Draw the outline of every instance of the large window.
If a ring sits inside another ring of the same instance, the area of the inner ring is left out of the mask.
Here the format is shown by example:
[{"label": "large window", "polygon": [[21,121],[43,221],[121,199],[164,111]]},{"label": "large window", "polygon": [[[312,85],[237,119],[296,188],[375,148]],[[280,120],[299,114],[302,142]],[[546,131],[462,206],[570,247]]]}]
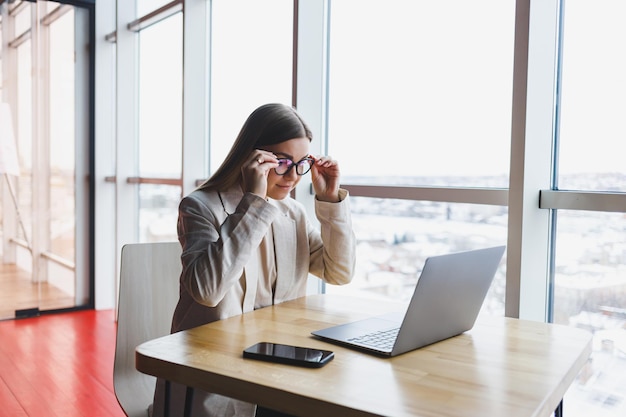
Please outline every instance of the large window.
[{"label": "large window", "polygon": [[[590,330],[594,336],[592,358],[567,396],[568,412],[577,416],[618,416],[626,413],[626,308],[626,216],[624,208],[614,207],[608,202],[613,193],[626,191],[626,167],[623,156],[626,152],[626,126],[623,121],[626,110],[626,30],[622,23],[626,17],[626,3],[616,0],[597,1],[567,0],[563,8],[562,52],[558,138],[559,143],[555,189],[581,191],[590,206],[588,210],[559,210],[556,216],[556,225],[553,318],[555,322]],[[617,213],[591,210],[599,210],[622,211]]]},{"label": "large window", "polygon": [[585,1],[581,0],[567,0],[564,5],[562,83],[560,109],[560,143],[558,164],[559,170],[558,185],[559,189],[601,191],[626,191],[626,171],[623,157],[626,153],[626,124],[623,119],[626,112],[626,28],[622,23],[626,17],[626,3],[618,0]]},{"label": "large window", "polygon": [[[327,293],[351,294],[375,299],[408,302],[412,294],[425,260],[429,256],[505,244],[507,231],[507,211],[505,207],[468,204],[416,201],[376,198],[356,197],[351,200],[354,230],[357,237],[357,270],[351,284],[346,286],[325,286]],[[483,309],[486,313],[504,316],[505,271],[503,260],[497,273]]]},{"label": "large window", "polygon": [[[128,36],[127,22],[163,6],[183,9],[181,1],[116,1],[118,17],[109,30],[117,28],[118,108],[117,147],[141,139],[141,176],[158,176],[175,182],[181,169],[184,192],[215,170],[229,150],[246,116],[258,105],[272,101],[296,104],[314,130],[313,145],[341,162],[343,186],[350,189],[359,260],[354,284],[342,287],[326,286],[328,290],[403,301],[410,294],[426,256],[506,243],[508,248],[486,302],[485,312],[579,326],[594,332],[594,355],[564,403],[568,415],[620,416],[624,414],[624,327],[626,305],[623,282],[626,180],[623,159],[626,129],[622,123],[626,97],[625,8],[621,0],[556,0],[534,1],[494,0],[449,0],[441,2],[417,0],[344,0],[295,2],[291,0],[221,0],[184,2],[184,19],[159,21],[139,36]],[[142,207],[142,227],[170,237],[174,224],[158,211],[168,206],[173,219],[179,184],[139,184]],[[169,43],[150,58],[145,50],[162,29]],[[136,214],[128,205],[118,222],[116,244],[128,242],[123,220]],[[310,210],[311,197],[303,180],[295,196]],[[134,172],[127,166],[123,176],[118,169],[118,190]],[[161,82],[150,83],[150,68],[160,68]],[[118,207],[134,199],[119,193]],[[160,102],[163,108],[149,111],[150,102]],[[125,149],[116,155],[120,160],[135,149]],[[157,155],[155,147],[167,149],[168,156]],[[125,106],[134,111],[139,102],[137,122]],[[99,264],[114,264],[114,253]],[[141,72],[135,84],[127,81]],[[185,94],[179,96],[181,78]]]},{"label": "large window", "polygon": [[[508,187],[514,24],[514,1],[485,1],[419,2],[408,0],[392,0],[382,7],[378,1],[332,1],[330,16],[329,99],[328,150],[341,164],[344,183],[382,186],[374,193],[386,198],[384,185],[425,186]],[[359,269],[352,285],[345,288],[326,286],[327,292],[358,292],[394,300],[409,298],[427,256],[505,244],[507,237],[507,207],[449,202],[364,198],[355,200],[353,206],[355,229],[358,239]],[[491,312],[504,313],[504,271],[502,267],[485,304]]]},{"label": "large window", "polygon": [[[138,164],[139,176],[143,178],[174,179],[180,180],[182,173],[182,136],[183,62],[182,58],[183,14],[178,13],[141,30],[139,37],[139,147]],[[139,184],[139,231],[140,241],[170,241],[176,239],[176,222],[178,201],[181,197],[181,185],[149,184]]]},{"label": "large window", "polygon": [[182,73],[183,69],[182,58],[182,27],[183,17],[182,13],[178,13],[140,31],[139,39],[139,175],[145,177],[180,178],[182,167]]},{"label": "large window", "polygon": [[[76,265],[76,183],[76,151],[76,125],[75,121],[76,95],[75,41],[75,13],[71,7],[66,7],[57,19],[51,22],[48,28],[49,47],[52,52],[49,58],[49,113],[49,156],[50,176],[48,182],[48,192],[50,219],[49,231],[50,236],[49,249],[51,253],[63,260],[66,265]],[[60,303],[58,299],[48,307],[70,307],[74,305],[76,279],[74,268],[60,267],[54,263],[50,263],[49,282],[62,289],[67,295]],[[89,301],[81,298],[80,305]],[[50,11],[55,5],[50,4]]]},{"label": "large window", "polygon": [[72,6],[59,2],[22,2],[2,2],[2,58],[3,78],[2,101],[8,105],[14,125],[19,175],[10,175],[2,180],[2,229],[3,247],[1,268],[8,278],[2,282],[1,293],[9,295],[0,302],[0,318],[35,315],[45,311],[86,306],[92,301],[89,247],[90,204],[89,193],[90,170],[93,166],[89,151],[93,137],[91,133],[93,107],[91,54],[94,49],[92,44],[89,6]]},{"label": "large window", "polygon": [[[385,7],[366,1],[338,1],[331,4],[328,150],[342,164],[344,180],[355,193],[370,196],[352,199],[360,262],[354,285],[342,288],[326,286],[326,290],[402,300],[410,293],[426,255],[500,243],[506,239],[515,243],[537,240],[555,255],[543,269],[551,271],[538,286],[550,289],[546,300],[549,317],[556,322],[588,329],[594,333],[594,354],[567,396],[568,415],[623,415],[626,400],[619,387],[624,385],[626,345],[626,281],[624,276],[624,210],[618,199],[626,184],[623,159],[626,130],[621,122],[626,92],[626,56],[623,52],[626,33],[619,22],[626,17],[626,7],[618,1],[583,1],[554,2],[531,15],[531,36],[551,36],[544,23],[552,22],[561,42],[552,57],[541,55],[544,44],[531,42],[529,67],[548,75],[542,79],[533,71],[528,78],[515,81],[530,83],[524,91],[529,117],[517,115],[532,135],[544,135],[547,139],[525,138],[526,155],[515,153],[512,157],[526,173],[515,172],[516,188],[536,183],[549,188],[549,176],[536,173],[554,171],[553,186],[540,201],[541,210],[522,215],[530,218],[553,209],[553,235],[545,221],[542,231],[510,228],[507,209],[499,204],[521,204],[525,201],[487,193],[476,200],[494,198],[493,205],[463,204],[474,187],[492,189],[509,187],[512,102],[515,2],[484,1],[443,3],[391,1]],[[499,271],[484,308],[492,314],[501,311],[506,282],[503,269]],[[533,151],[555,158],[545,166]],[[519,295],[543,300],[542,293]],[[536,204],[528,209],[514,206],[514,211],[537,210]],[[549,81],[556,78],[555,87],[550,92]],[[543,104],[536,99],[547,90]],[[581,190],[577,195],[558,190]],[[525,74],[526,68],[516,68],[517,74]],[[584,204],[584,210],[567,210]],[[392,199],[402,192],[402,200]]]},{"label": "large window", "polygon": [[210,161],[211,173],[217,169],[229,150],[246,118],[256,107],[269,102],[291,103],[293,71],[293,0],[288,0],[214,0],[212,4],[212,27],[211,70]]},{"label": "large window", "polygon": [[[226,155],[247,115],[258,105],[269,102],[291,103],[293,68],[293,2],[289,0],[275,0],[264,2],[245,0],[211,2],[210,22],[206,22],[211,41],[210,58],[210,94],[208,98],[212,112],[203,116],[210,119],[210,151],[204,156],[210,163],[211,170],[216,169]],[[139,241],[176,240],[177,209],[182,189],[179,184],[182,175],[183,149],[183,13],[170,14],[177,8],[172,1],[162,9],[147,8],[147,2],[138,2],[138,18],[139,94],[138,102],[139,136],[138,159]],[[200,141],[205,139],[203,132],[189,133],[190,141]],[[157,23],[148,25],[152,19]]]},{"label": "large window", "polygon": [[511,113],[514,19],[514,1],[491,0],[430,2],[409,0],[393,0],[383,3],[371,0],[342,0],[331,3],[329,98],[329,153],[340,161],[346,181],[364,183],[388,183],[412,185],[482,187],[507,187],[508,183]]}]

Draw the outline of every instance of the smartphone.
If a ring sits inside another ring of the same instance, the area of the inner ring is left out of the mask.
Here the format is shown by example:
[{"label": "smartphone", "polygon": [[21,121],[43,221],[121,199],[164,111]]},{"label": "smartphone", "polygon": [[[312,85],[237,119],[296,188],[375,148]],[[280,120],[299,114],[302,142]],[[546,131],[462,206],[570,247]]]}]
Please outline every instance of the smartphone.
[{"label": "smartphone", "polygon": [[273,343],[265,342],[261,342],[247,348],[243,352],[244,358],[248,358],[262,360],[271,362],[317,368],[325,365],[335,357],[332,351]]}]

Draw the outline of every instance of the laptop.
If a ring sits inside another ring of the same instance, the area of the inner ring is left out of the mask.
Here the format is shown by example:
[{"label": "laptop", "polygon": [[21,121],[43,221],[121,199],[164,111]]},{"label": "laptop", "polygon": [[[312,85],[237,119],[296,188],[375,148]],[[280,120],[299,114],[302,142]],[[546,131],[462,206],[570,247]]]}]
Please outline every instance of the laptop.
[{"label": "laptop", "polygon": [[313,331],[313,335],[324,340],[348,346],[384,356],[395,356],[460,334],[471,329],[474,325],[504,252],[505,246],[487,248],[429,257],[426,261],[407,309],[403,312],[393,313]]}]

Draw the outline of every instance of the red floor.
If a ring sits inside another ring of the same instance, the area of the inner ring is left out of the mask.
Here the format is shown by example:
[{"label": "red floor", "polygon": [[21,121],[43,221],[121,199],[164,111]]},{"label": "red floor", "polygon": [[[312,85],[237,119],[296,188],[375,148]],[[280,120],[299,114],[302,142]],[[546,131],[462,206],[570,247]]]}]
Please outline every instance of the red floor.
[{"label": "red floor", "polygon": [[85,311],[59,314],[19,320],[0,321],[0,417],[44,416],[73,417],[125,416],[114,395],[112,378],[115,344],[115,324],[113,311],[90,311]]}]

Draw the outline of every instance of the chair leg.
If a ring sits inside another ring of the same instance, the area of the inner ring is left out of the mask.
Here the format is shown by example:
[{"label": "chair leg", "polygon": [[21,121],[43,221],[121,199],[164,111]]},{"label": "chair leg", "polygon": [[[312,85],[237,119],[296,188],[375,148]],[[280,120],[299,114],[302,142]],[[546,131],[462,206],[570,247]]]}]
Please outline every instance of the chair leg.
[{"label": "chair leg", "polygon": [[563,400],[561,400],[554,413],[554,416],[557,417],[563,417]]},{"label": "chair leg", "polygon": [[170,403],[170,382],[169,380],[165,380],[165,390],[164,407],[164,411],[163,416],[165,417],[169,417]]},{"label": "chair leg", "polygon": [[255,417],[293,417],[292,415],[276,411],[266,408],[259,406],[257,406]]},{"label": "chair leg", "polygon": [[193,401],[194,388],[188,386],[186,389],[185,403],[184,410],[184,417],[191,417],[191,413]]}]

